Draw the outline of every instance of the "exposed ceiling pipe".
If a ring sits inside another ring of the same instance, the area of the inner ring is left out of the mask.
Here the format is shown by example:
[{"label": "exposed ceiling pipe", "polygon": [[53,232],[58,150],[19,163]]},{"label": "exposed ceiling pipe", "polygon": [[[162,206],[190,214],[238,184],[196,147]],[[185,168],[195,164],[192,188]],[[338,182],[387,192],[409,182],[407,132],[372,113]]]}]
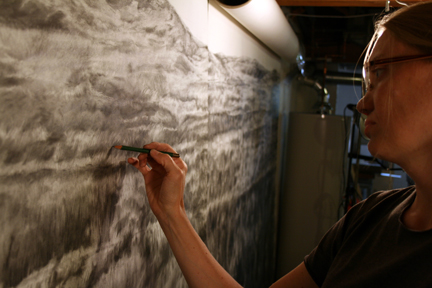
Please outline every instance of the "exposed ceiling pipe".
[{"label": "exposed ceiling pipe", "polygon": [[[312,108],[316,109],[316,112],[322,114],[332,114],[333,109],[329,101],[330,99],[330,95],[327,89],[317,80],[312,79],[304,76],[300,75],[296,78],[299,82],[310,87],[314,88],[318,94],[319,98]],[[360,75],[347,73],[324,73],[326,81],[332,82],[343,83],[343,82],[351,84],[359,84],[362,82],[362,78]]]},{"label": "exposed ceiling pipe", "polygon": [[328,80],[338,82],[348,82],[353,83],[357,82],[360,83],[362,82],[362,78],[360,75],[347,73],[333,73],[329,74],[327,73],[325,77],[327,81]]},{"label": "exposed ceiling pipe", "polygon": [[316,112],[322,115],[327,114],[332,114],[333,110],[329,102],[330,98],[330,94],[329,94],[327,89],[324,87],[316,80],[311,79],[306,77],[300,74],[297,78],[298,81],[313,88],[317,91],[319,99],[314,105],[313,108],[316,109]]}]

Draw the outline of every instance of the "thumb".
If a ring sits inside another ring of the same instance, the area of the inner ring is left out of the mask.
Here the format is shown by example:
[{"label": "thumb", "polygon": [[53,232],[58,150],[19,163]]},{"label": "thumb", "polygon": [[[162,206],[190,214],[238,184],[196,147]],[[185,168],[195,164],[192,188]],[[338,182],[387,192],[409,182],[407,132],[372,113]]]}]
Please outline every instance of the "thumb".
[{"label": "thumb", "polygon": [[151,157],[166,170],[167,173],[176,169],[177,168],[176,165],[173,160],[169,155],[162,153],[154,149],[153,148],[150,152]]}]

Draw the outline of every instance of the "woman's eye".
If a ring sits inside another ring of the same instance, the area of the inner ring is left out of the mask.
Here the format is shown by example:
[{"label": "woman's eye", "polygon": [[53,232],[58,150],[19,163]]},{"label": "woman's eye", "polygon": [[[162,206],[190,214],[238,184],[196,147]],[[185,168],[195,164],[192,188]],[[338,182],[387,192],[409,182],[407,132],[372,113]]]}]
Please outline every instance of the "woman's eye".
[{"label": "woman's eye", "polygon": [[382,74],[384,70],[383,68],[379,68],[377,69],[376,69],[373,71],[374,75],[374,76],[377,80]]}]

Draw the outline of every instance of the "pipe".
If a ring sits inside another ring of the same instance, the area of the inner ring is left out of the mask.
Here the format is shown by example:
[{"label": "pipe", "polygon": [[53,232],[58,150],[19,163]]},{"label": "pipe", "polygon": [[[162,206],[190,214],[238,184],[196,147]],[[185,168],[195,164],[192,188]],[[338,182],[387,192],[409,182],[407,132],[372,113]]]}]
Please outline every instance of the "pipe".
[{"label": "pipe", "polygon": [[335,74],[331,73],[333,74],[326,74],[326,77],[325,75],[326,80],[331,80],[339,82],[360,82],[361,84],[363,78],[361,76],[357,75],[351,75],[347,73],[343,73]]},{"label": "pipe", "polygon": [[333,109],[330,104],[329,102],[330,96],[327,89],[320,84],[319,82],[308,78],[301,75],[297,76],[297,80],[304,84],[305,84],[313,88],[317,91],[319,98],[319,100],[314,104],[313,108],[318,110],[316,112],[322,114],[320,115],[327,114],[332,114]]},{"label": "pipe", "polygon": [[[306,77],[300,74],[297,79],[302,83],[311,87],[316,90],[320,99],[314,104],[313,108],[317,109],[317,113],[324,114],[331,114],[333,110],[329,102],[330,96],[327,89],[323,85],[317,81]],[[332,72],[331,74],[324,73],[325,80],[334,81],[339,83],[344,82],[350,83],[352,84],[356,82],[360,83],[364,80],[359,74],[343,73],[336,73]]]}]

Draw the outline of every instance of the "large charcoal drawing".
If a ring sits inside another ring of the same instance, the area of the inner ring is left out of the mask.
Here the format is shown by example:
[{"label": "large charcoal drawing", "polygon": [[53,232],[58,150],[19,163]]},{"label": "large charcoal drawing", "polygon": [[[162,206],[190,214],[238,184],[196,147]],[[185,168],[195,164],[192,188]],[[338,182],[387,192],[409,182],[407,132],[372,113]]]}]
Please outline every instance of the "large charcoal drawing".
[{"label": "large charcoal drawing", "polygon": [[147,203],[142,177],[124,161],[135,153],[110,150],[111,145],[121,144],[139,146],[152,141],[167,142],[177,149],[189,166],[185,199],[191,221],[216,257],[246,287],[260,287],[270,283],[273,269],[275,172],[276,124],[273,87],[277,81],[277,73],[264,70],[255,60],[214,55],[190,34],[166,0],[140,1],[88,1],[84,0],[60,1],[0,1],[0,223],[0,287],[187,287],[160,228]]}]

